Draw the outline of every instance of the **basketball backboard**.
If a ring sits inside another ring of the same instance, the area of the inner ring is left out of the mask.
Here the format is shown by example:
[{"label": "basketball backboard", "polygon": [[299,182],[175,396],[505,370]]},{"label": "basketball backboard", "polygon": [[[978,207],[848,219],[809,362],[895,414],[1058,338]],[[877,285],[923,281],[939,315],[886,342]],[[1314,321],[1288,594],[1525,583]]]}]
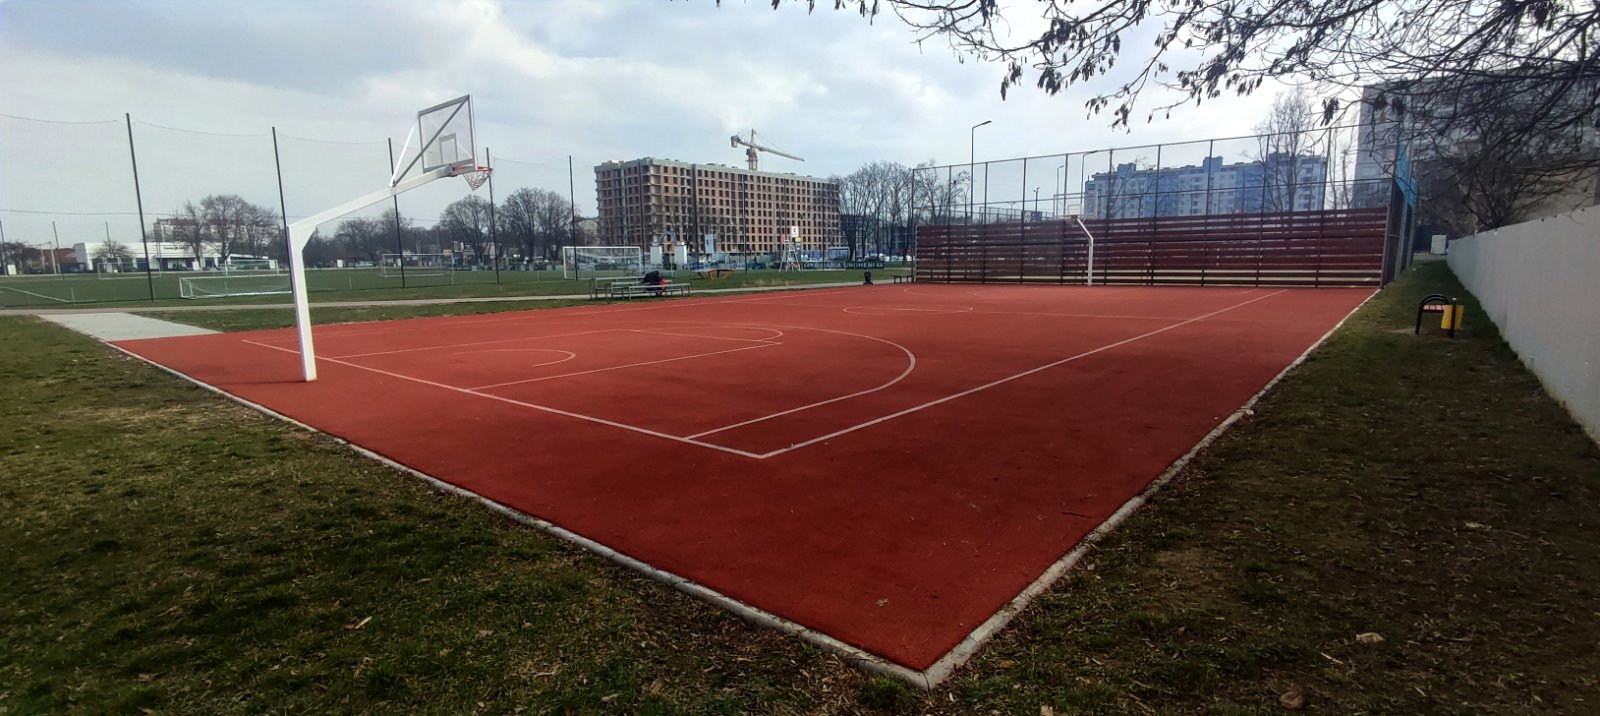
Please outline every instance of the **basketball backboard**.
[{"label": "basketball backboard", "polygon": [[[416,124],[402,149],[401,161],[391,179],[391,186],[406,178],[414,168],[425,174],[445,167],[470,172],[476,165],[476,151],[472,102],[469,94],[418,111]],[[416,153],[411,155],[414,139]]]}]

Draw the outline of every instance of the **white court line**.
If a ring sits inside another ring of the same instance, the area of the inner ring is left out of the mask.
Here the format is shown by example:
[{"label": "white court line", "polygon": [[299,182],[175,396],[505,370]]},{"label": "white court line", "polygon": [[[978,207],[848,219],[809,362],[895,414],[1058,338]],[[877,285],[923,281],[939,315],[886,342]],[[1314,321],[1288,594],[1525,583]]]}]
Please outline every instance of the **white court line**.
[{"label": "white court line", "polygon": [[71,300],[37,293],[8,286],[0,286],[0,289],[10,290],[19,293],[46,299],[63,303],[72,303]]},{"label": "white court line", "polygon": [[611,332],[622,330],[612,328],[575,332],[543,335],[448,344],[363,353],[342,355],[332,357],[342,359],[357,358],[444,349],[534,340]]},{"label": "white court line", "polygon": [[1245,301],[1235,305],[1119,341],[1010,376],[869,421],[757,456],[764,459],[805,447],[916,412],[1006,383],[1070,362],[1137,341],[1217,315],[1286,292],[1286,289]]},{"label": "white court line", "polygon": [[559,349],[539,348],[501,348],[476,351],[463,351],[449,354],[453,356],[468,355],[478,355],[486,353],[517,352],[541,352],[562,353],[566,356],[557,360],[527,365],[519,365],[520,368],[532,368],[558,364],[575,359],[578,355],[574,352]]},{"label": "white court line", "polygon": [[[973,307],[957,304],[949,304],[942,307],[925,308],[921,307],[904,307],[891,304],[867,304],[867,305],[844,307],[839,310],[850,314],[877,317],[886,317],[895,313],[927,313],[939,315],[954,315],[973,312]],[[954,307],[961,310],[948,310]]]},{"label": "white court line", "polygon": [[[1038,373],[1068,363],[1184,326],[1287,292],[1288,288],[1280,290],[1097,348],[884,416],[766,453],[755,453],[695,439],[709,433],[682,437],[595,417],[503,397],[473,389],[467,389],[348,362],[335,358],[318,358],[326,361],[457,392],[490,399],[693,445],[756,459],[766,459],[879,424]],[[857,396],[852,394],[712,431],[717,432]],[[802,329],[853,335],[895,345],[906,351],[914,363],[915,356],[903,347],[886,340],[864,335],[825,329]],[[249,340],[242,342],[298,355],[298,351]],[[773,343],[722,351],[718,353],[753,349],[783,344]],[[584,373],[618,369],[633,366],[618,366]],[[700,356],[686,356],[657,362],[665,362]],[[567,376],[550,376],[539,380]],[[888,385],[867,391],[881,390]],[[896,382],[909,373],[909,369]]]},{"label": "white court line", "polygon": [[[644,428],[500,396],[457,387],[424,379],[374,368],[333,358],[318,356],[317,360],[324,361],[464,394],[492,400],[644,434],[659,438],[680,442],[750,458],[761,459],[759,455],[745,451],[716,444],[672,435]],[[298,351],[245,339],[241,342],[297,355]],[[735,350],[748,350],[744,348]]]},{"label": "white court line", "polygon": [[1015,315],[1065,317],[1099,319],[1130,320],[1178,321],[1187,320],[1182,317],[1138,316],[1134,315],[1092,314],[1058,313],[1015,311],[994,311],[974,310],[969,313],[992,315]]},{"label": "white court line", "polygon": [[916,366],[916,355],[903,345],[884,339],[850,332],[827,329],[789,327],[796,330],[812,330],[862,338],[888,344],[898,348],[906,354],[908,362],[902,373],[889,381],[876,387],[806,405],[757,418],[725,426],[688,436],[689,439],[696,439],[704,436],[745,426],[821,406],[857,397],[885,389],[899,382],[911,374]]},{"label": "white court line", "polygon": [[748,346],[650,361],[646,361],[608,367],[505,382],[472,387],[464,390],[473,391],[479,391],[583,375],[599,373],[671,362],[715,355],[777,346],[784,344],[772,342],[764,342],[759,345]]},{"label": "white court line", "polygon": [[754,339],[722,336],[672,332],[650,329],[622,329],[630,332],[669,336],[699,338],[714,340],[726,340],[759,343],[776,343],[775,339],[784,336],[783,331],[774,331],[775,335],[766,339]]}]

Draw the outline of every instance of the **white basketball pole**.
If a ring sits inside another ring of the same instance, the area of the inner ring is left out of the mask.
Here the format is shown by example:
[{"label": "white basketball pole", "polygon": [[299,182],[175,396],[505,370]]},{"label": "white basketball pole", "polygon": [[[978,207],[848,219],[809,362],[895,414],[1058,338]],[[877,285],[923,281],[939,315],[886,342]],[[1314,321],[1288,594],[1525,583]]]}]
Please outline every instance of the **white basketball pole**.
[{"label": "white basketball pole", "polygon": [[316,381],[317,373],[307,291],[303,251],[318,226],[323,223],[400,194],[440,178],[451,176],[454,168],[446,165],[381,190],[292,223],[288,226],[295,311],[304,381],[309,382]]}]

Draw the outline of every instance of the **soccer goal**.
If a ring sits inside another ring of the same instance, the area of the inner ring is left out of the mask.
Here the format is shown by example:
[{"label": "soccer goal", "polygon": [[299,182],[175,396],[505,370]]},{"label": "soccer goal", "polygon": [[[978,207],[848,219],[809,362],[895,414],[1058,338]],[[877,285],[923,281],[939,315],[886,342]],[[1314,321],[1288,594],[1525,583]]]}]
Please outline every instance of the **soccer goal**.
[{"label": "soccer goal", "polygon": [[189,299],[280,294],[289,294],[292,289],[291,277],[285,273],[258,272],[253,274],[241,274],[186,277],[179,278],[179,291],[182,298]]},{"label": "soccer goal", "polygon": [[637,276],[644,274],[643,249],[635,246],[568,246],[562,248],[563,276],[568,279]]},{"label": "soccer goal", "polygon": [[231,256],[219,266],[221,271],[228,274],[244,274],[277,273],[283,272],[276,260],[250,257]]},{"label": "soccer goal", "polygon": [[444,254],[383,254],[379,266],[380,276],[386,278],[399,278],[403,274],[416,277],[447,275],[453,271],[452,256]]}]

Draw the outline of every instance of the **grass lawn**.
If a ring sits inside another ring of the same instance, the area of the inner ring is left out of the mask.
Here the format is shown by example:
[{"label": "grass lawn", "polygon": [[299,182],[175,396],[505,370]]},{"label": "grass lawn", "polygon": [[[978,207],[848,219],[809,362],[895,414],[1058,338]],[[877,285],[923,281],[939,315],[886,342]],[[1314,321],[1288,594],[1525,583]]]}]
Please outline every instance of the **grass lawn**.
[{"label": "grass lawn", "polygon": [[1473,304],[1460,339],[1409,335],[1416,300],[1432,291],[1465,295],[1441,264],[1425,264],[1373,300],[1304,365],[985,650],[967,669],[931,695],[861,674],[797,640],[771,633],[355,455],[332,441],[272,421],[34,318],[0,318],[0,380],[7,386],[0,419],[0,713],[780,713],[1094,714],[1113,713],[1281,713],[1284,703],[1318,713],[1593,713],[1600,709],[1600,516],[1600,451],[1525,371]]},{"label": "grass lawn", "polygon": [[[524,296],[588,295],[591,281],[562,279],[559,271],[502,271],[497,275],[492,271],[458,271],[441,275],[408,276],[404,289],[399,278],[383,277],[377,269],[309,270],[307,284],[312,302]],[[142,274],[117,275],[67,274],[56,276],[0,277],[0,308],[53,307],[106,304],[167,305],[285,303],[292,299],[284,293],[262,295],[181,299],[179,281],[185,278],[200,279],[199,287],[219,292],[224,278],[215,273],[169,272],[154,276],[152,286]],[[738,271],[715,281],[684,270],[671,280],[688,283],[692,290],[735,288],[749,288],[861,281],[862,270],[814,270],[800,271],[754,270]],[[287,290],[288,278],[285,274],[245,275],[226,279],[234,282],[232,290]],[[875,271],[877,275],[909,272],[909,267]],[[153,287],[156,301],[149,300]]]}]

